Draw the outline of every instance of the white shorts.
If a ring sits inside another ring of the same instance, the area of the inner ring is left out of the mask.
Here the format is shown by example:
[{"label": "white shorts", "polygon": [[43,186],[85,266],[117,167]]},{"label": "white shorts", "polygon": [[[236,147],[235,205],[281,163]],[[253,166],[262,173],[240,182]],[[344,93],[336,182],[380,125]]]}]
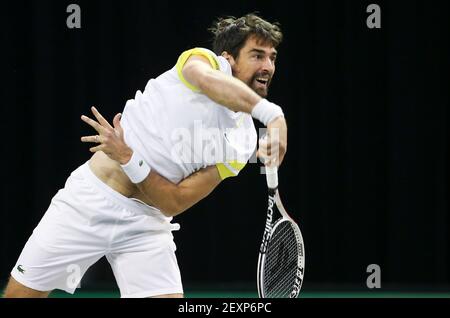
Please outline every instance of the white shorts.
[{"label": "white shorts", "polygon": [[179,229],[179,225],[170,223],[173,218],[167,218],[157,209],[126,197],[115,191],[96,177],[90,169],[87,162],[71,174],[64,187],[53,198],[47,211],[26,244],[11,274],[16,281],[30,288],[40,291],[63,290],[69,293],[74,293],[87,269],[105,255],[113,270],[122,297],[148,297],[165,294],[183,293],[181,278],[175,254],[176,248],[171,231]]}]

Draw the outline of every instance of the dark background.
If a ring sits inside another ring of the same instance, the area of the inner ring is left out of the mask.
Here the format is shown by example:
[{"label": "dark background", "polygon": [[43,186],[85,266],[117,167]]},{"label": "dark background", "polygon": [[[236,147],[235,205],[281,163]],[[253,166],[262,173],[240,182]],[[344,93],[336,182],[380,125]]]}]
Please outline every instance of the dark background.
[{"label": "dark background", "polygon": [[[90,134],[92,130],[79,119],[94,104],[109,119],[122,110],[126,102],[152,78],[172,67],[183,50],[197,46],[210,47],[210,35],[206,30],[216,17],[259,11],[264,18],[281,23],[285,38],[278,50],[277,70],[269,98],[283,107],[289,126],[289,147],[280,175],[280,189],[285,206],[300,223],[306,245],[306,270],[303,291],[365,289],[368,264],[380,264],[383,289],[393,290],[450,290],[448,190],[449,172],[449,44],[449,4],[445,1],[373,1],[381,6],[382,29],[367,29],[366,22],[368,1],[211,1],[183,3],[172,1],[131,1],[18,1],[1,4],[1,118],[2,130],[1,157],[0,282],[3,286],[27,239],[47,208],[51,199],[72,171],[90,157],[88,147],[79,141],[80,136]],[[186,291],[201,287],[255,290],[257,253],[264,226],[266,209],[266,185],[257,165],[251,164],[238,177],[224,181],[213,194],[176,219],[183,229],[175,234],[178,258]],[[81,284],[86,288],[117,288],[108,263],[103,260],[90,269]],[[68,29],[66,7],[73,2],[81,6],[81,29]]]}]

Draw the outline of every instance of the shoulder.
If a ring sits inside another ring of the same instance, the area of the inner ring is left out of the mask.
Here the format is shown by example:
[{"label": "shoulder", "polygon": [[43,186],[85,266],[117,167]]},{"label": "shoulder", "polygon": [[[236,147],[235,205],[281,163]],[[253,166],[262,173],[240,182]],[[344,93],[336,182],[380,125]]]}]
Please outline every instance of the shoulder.
[{"label": "shoulder", "polygon": [[221,56],[217,56],[214,52],[205,48],[197,47],[185,51],[180,55],[176,64],[175,68],[179,78],[188,88],[195,92],[201,91],[196,86],[191,84],[185,77],[184,73],[184,68],[189,59],[194,56],[200,56],[207,61],[208,61],[212,69],[220,71],[229,75],[232,75],[231,71],[231,67],[226,59]]},{"label": "shoulder", "polygon": [[231,75],[231,67],[227,60],[221,56],[217,56],[214,52],[206,48],[196,47],[185,51],[179,56],[176,67],[180,72],[188,60],[192,56],[201,56],[207,59],[213,69],[218,70]]}]

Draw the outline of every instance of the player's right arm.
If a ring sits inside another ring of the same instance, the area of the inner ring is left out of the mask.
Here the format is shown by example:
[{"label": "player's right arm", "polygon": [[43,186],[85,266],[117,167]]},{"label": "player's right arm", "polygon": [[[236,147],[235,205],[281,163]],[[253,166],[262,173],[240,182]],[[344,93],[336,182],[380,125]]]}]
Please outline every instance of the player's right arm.
[{"label": "player's right arm", "polygon": [[[206,95],[215,102],[228,108],[236,112],[245,112],[260,120],[268,127],[269,142],[265,141],[260,142],[259,148],[257,153],[259,157],[263,158],[267,165],[280,165],[284,158],[287,148],[287,126],[286,121],[282,113],[280,108],[274,104],[270,103],[261,97],[242,81],[219,70],[219,69],[213,65],[218,63],[212,57],[201,50],[194,50],[194,53],[184,52],[189,53],[189,57],[184,61],[180,63],[183,58],[183,54],[177,64],[180,78],[190,89],[198,91]],[[277,130],[278,139],[270,138],[274,129]],[[272,115],[277,113],[277,117]],[[280,111],[276,112],[277,107]],[[275,109],[275,113],[271,108]]]},{"label": "player's right arm", "polygon": [[191,55],[184,65],[182,72],[185,79],[195,87],[198,87],[199,90],[217,103],[237,112],[245,112],[251,114],[254,106],[263,99],[243,82],[236,78],[213,68],[210,62],[206,57],[198,55]]}]

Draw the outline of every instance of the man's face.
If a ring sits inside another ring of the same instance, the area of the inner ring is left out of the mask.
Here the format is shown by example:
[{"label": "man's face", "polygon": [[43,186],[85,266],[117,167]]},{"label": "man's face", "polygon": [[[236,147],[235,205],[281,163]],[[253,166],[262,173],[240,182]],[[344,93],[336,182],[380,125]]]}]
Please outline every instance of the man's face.
[{"label": "man's face", "polygon": [[274,47],[269,44],[263,42],[254,37],[249,37],[239,53],[239,56],[235,59],[231,56],[226,54],[232,68],[233,76],[238,78],[245,83],[259,95],[264,98],[267,96],[270,83],[275,71],[275,63],[277,52]]}]

